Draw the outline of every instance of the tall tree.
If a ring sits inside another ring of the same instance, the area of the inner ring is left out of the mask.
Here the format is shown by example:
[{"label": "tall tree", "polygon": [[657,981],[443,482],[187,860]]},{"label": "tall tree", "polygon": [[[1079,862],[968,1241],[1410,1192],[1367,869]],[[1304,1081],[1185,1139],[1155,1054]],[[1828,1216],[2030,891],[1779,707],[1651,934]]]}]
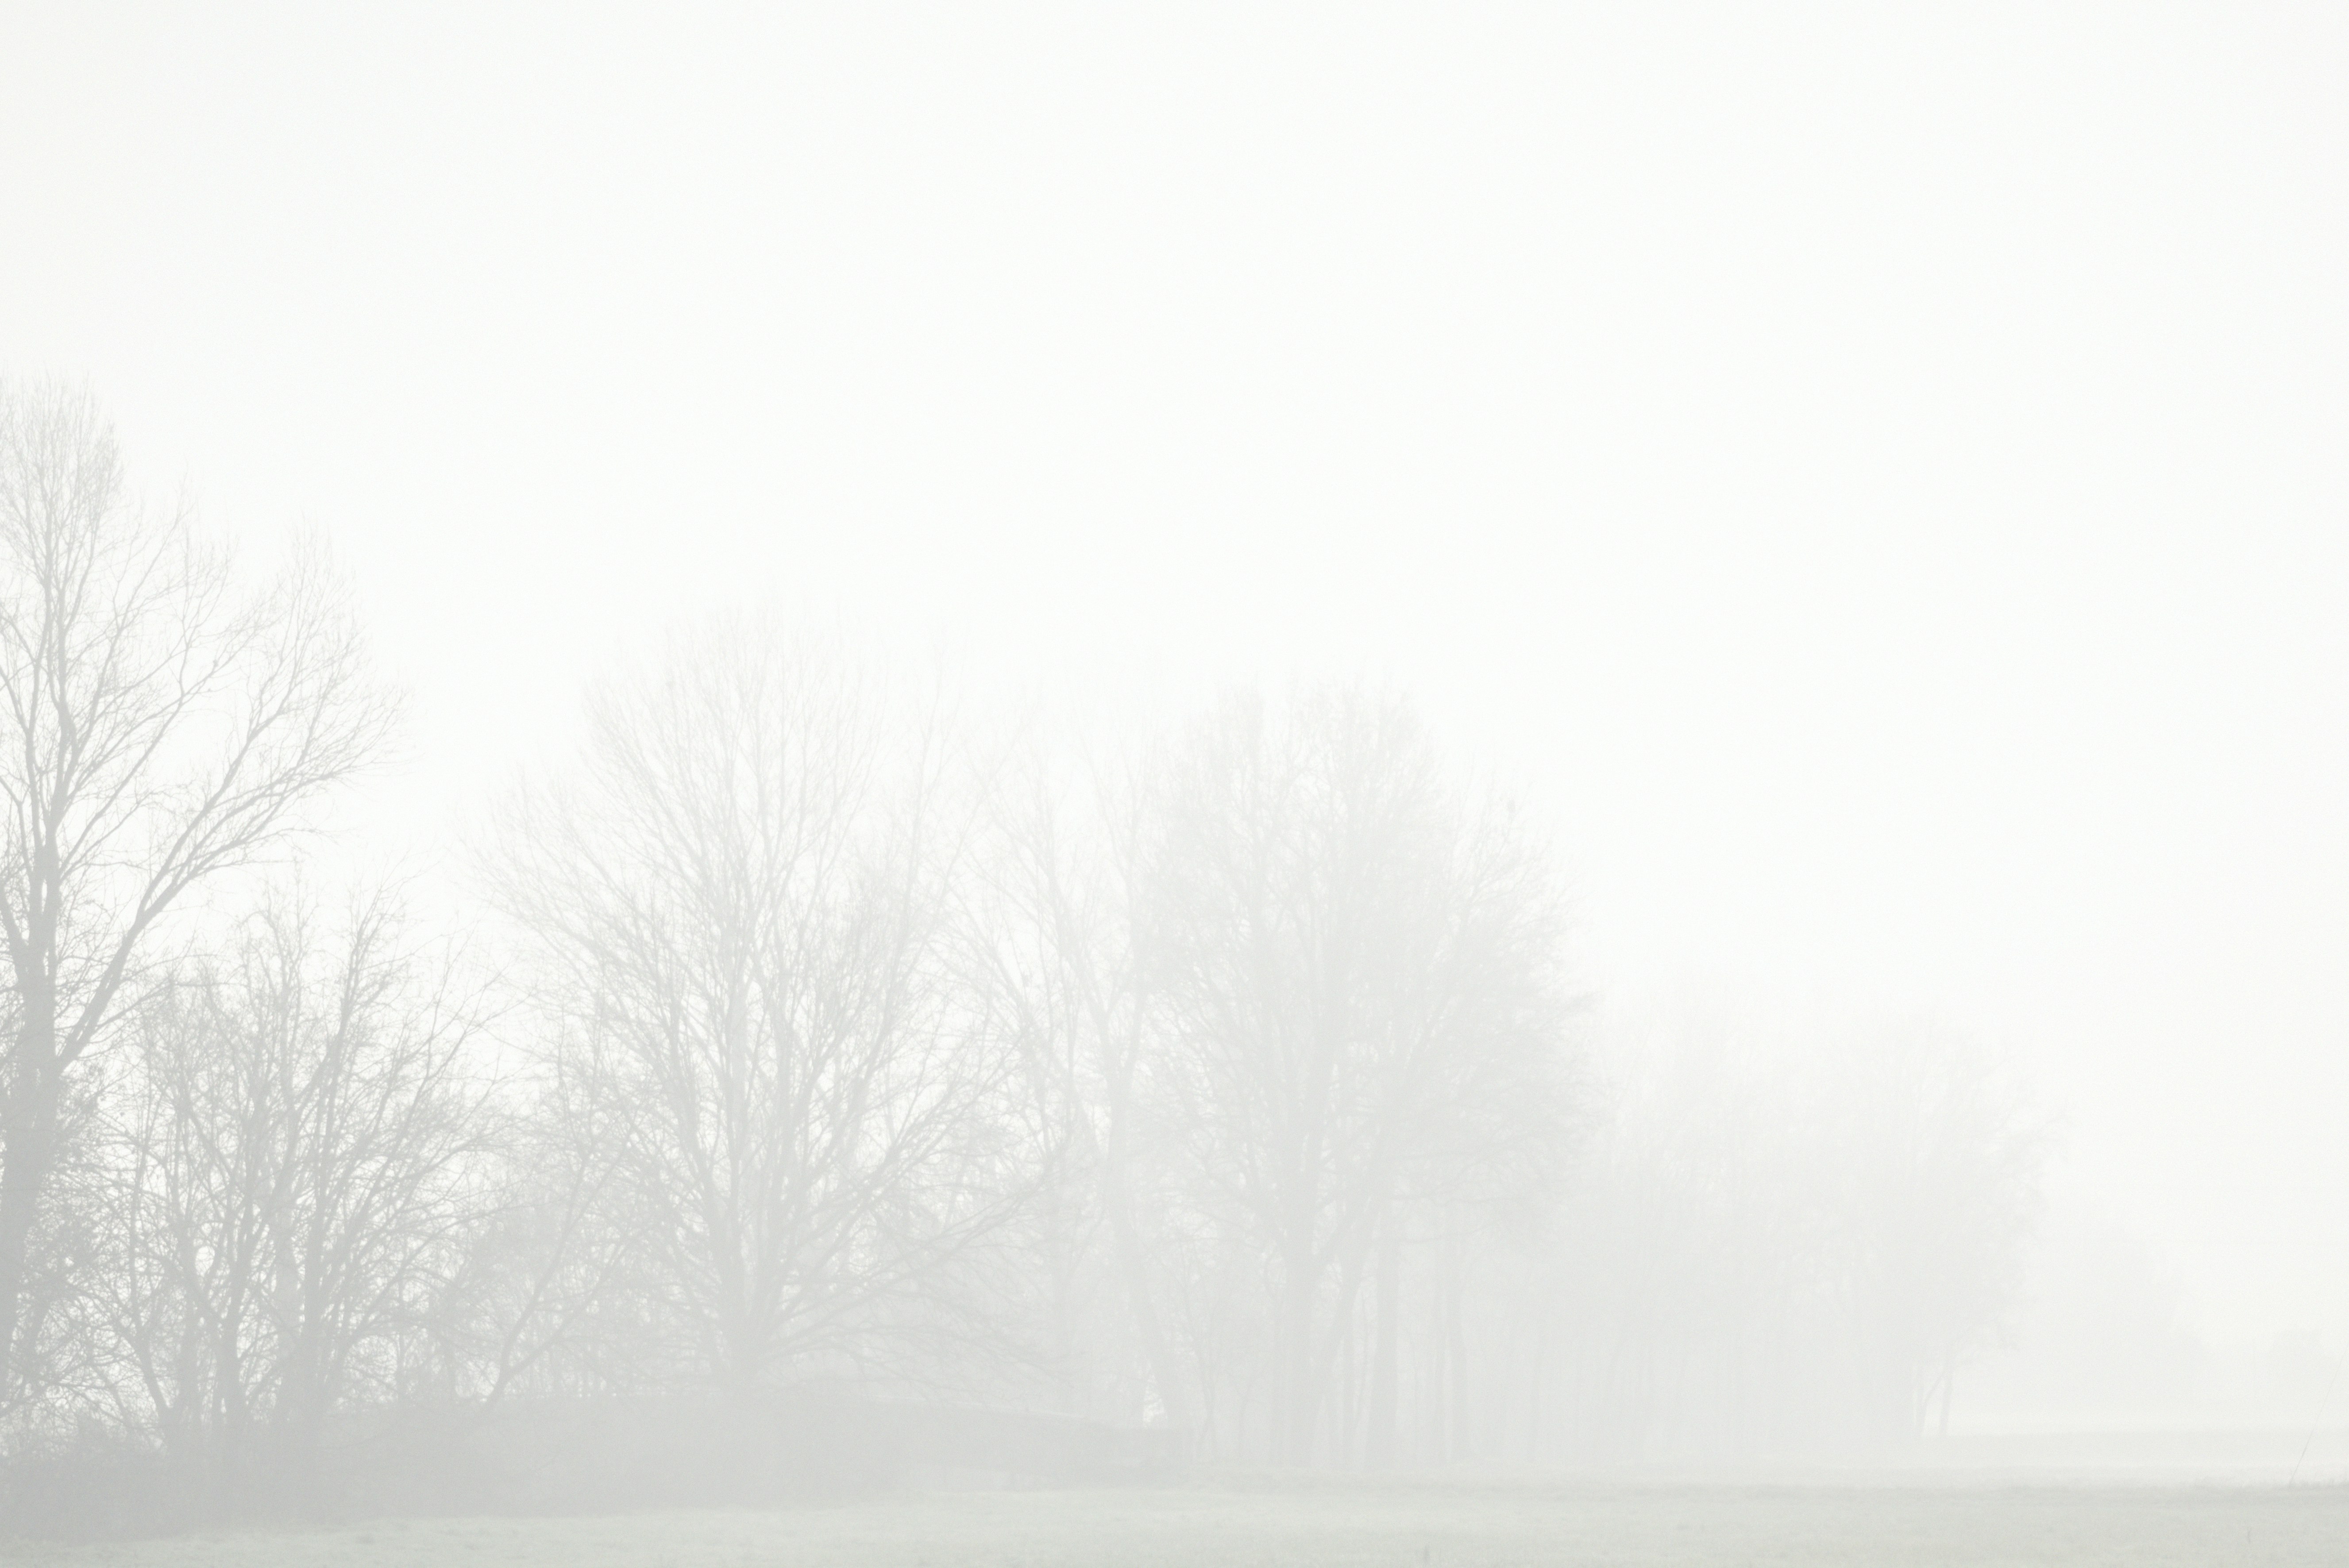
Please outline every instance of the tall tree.
[{"label": "tall tree", "polygon": [[389,705],[366,677],[355,636],[332,580],[307,559],[262,590],[242,593],[224,556],[202,547],[185,513],[150,513],[129,497],[114,434],[85,391],[47,386],[0,388],[0,909],[16,1019],[0,1079],[0,1400],[13,1388],[28,1251],[59,1151],[60,1113],[75,1070],[140,989],[157,926],[204,881],[257,860],[300,824],[302,806],[376,756],[388,727]]},{"label": "tall tree", "polygon": [[1545,865],[1503,811],[1472,810],[1444,780],[1436,753],[1407,704],[1352,687],[1312,691],[1281,707],[1237,696],[1201,720],[1160,770],[1159,821],[1141,938],[1169,1065],[1164,1078],[1183,1104],[1195,1190],[1267,1259],[1269,1274],[1270,1451],[1282,1462],[1309,1463],[1329,1452],[1322,1411],[1377,1244],[1399,1202],[1438,1180],[1454,1184],[1513,1163],[1530,1171],[1556,1129],[1563,1033],[1556,905]]},{"label": "tall tree", "polygon": [[746,627],[689,640],[651,677],[605,687],[593,701],[585,752],[563,783],[519,801],[500,850],[502,897],[543,957],[555,1046],[548,1072],[609,1224],[636,1250],[628,1267],[651,1379],[706,1379],[738,1389],[797,1368],[907,1368],[974,1326],[963,1286],[973,1262],[1012,1210],[1022,1149],[1002,1115],[1009,1057],[964,1006],[948,946],[965,822],[944,807],[936,738],[837,656]]},{"label": "tall tree", "polygon": [[[1105,1283],[1090,1302],[1097,1310],[1065,1313],[1064,1341],[1091,1336],[1115,1347],[1079,1399],[1088,1405],[1110,1385],[1112,1412],[1127,1417],[1156,1415],[1186,1430],[1195,1416],[1185,1373],[1177,1367],[1159,1295],[1165,1260],[1154,1257],[1148,1222],[1145,1058],[1153,1010],[1142,988],[1132,934],[1134,861],[1145,821],[1134,783],[1097,755],[1052,752],[1031,739],[994,774],[980,903],[967,923],[983,986],[999,1003],[1008,1037],[1018,1043],[1046,1130],[1054,1215],[1064,1217],[1063,1235],[1046,1239],[1076,1254],[1064,1275],[1093,1264]],[[1100,1346],[1061,1345],[1063,1357],[1097,1359]]]},{"label": "tall tree", "polygon": [[487,1015],[479,993],[460,983],[454,960],[405,938],[395,907],[380,893],[358,903],[340,932],[329,932],[305,900],[277,897],[248,922],[222,954],[198,962],[136,1016],[130,1066],[113,1093],[114,1124],[106,1166],[105,1276],[97,1286],[130,1375],[168,1450],[218,1462],[225,1480],[257,1444],[298,1465],[313,1457],[326,1416],[355,1396],[414,1397],[420,1369],[448,1365],[433,1340],[456,1336],[440,1318],[496,1194],[482,1168],[500,1130],[473,1049]]}]

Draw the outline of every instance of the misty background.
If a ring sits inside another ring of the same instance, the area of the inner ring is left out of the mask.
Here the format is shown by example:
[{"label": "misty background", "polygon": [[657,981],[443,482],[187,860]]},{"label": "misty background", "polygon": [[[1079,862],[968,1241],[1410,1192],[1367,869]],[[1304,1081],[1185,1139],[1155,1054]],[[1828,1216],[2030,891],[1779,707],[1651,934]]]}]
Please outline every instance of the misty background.
[{"label": "misty background", "polygon": [[459,8],[386,14],[9,5],[0,15],[0,367],[88,378],[150,497],[186,493],[258,555],[306,527],[347,574],[378,663],[410,695],[400,764],[337,808],[354,864],[423,866],[424,899],[464,907],[463,842],[522,769],[557,766],[582,744],[585,680],[656,662],[669,629],[747,605],[888,646],[1012,711],[1040,704],[1099,727],[1196,710],[1233,681],[1371,677],[1413,692],[1445,753],[1508,782],[1568,873],[1574,989],[1595,999],[1589,1049],[1620,1104],[1682,1092],[1674,1064],[1712,1040],[1692,1101],[1744,1105],[1735,1085],[1802,1083],[1801,1049],[1853,1017],[1930,1018],[2001,1057],[2050,1124],[2044,1206],[2003,1348],[1960,1377],[1953,1427],[2316,1424],[2349,1335],[2344,946],[2349,926],[2343,455],[2347,26],[2324,7],[1609,13],[792,15]]}]

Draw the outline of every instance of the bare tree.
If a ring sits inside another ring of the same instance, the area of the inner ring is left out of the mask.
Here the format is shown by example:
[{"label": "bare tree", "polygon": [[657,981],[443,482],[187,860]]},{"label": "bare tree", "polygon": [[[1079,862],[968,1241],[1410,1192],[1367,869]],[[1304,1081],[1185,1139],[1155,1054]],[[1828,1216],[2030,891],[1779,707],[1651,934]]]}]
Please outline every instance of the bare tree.
[{"label": "bare tree", "polygon": [[1167,1060],[1162,1077],[1191,1135],[1191,1187],[1252,1239],[1269,1263],[1270,1451],[1283,1462],[1308,1463],[1326,1451],[1322,1402],[1337,1376],[1373,1253],[1402,1199],[1514,1163],[1530,1171],[1556,1129],[1564,1024],[1555,902],[1542,861],[1503,815],[1469,810],[1444,782],[1433,750],[1405,704],[1342,686],[1309,693],[1282,709],[1240,696],[1208,715],[1164,764],[1142,941]]},{"label": "bare tree", "polygon": [[1152,1005],[1143,985],[1132,930],[1138,851],[1146,823],[1140,790],[1115,760],[1046,746],[1031,734],[993,777],[986,795],[990,830],[977,907],[963,925],[986,994],[998,999],[1006,1036],[1017,1044],[1042,1122],[1050,1164],[1042,1249],[1061,1297],[1057,1312],[1061,1359],[1085,1359],[1090,1385],[1076,1392],[1081,1408],[1107,1393],[1108,1414],[1160,1417],[1187,1430],[1195,1418],[1188,1375],[1176,1362],[1161,1298],[1168,1259],[1161,1256],[1146,1212],[1151,1169],[1149,1109],[1145,1101]]},{"label": "bare tree", "polygon": [[98,1287],[132,1387],[169,1451],[233,1470],[260,1444],[285,1464],[314,1457],[329,1414],[344,1405],[415,1399],[450,1369],[444,1308],[497,1194],[484,1167],[497,1128],[490,1086],[476,1057],[486,1010],[452,960],[408,943],[392,906],[380,895],[361,903],[334,935],[307,903],[281,898],[248,923],[226,954],[201,964],[138,1014],[136,1062],[112,1097],[117,1119],[108,1167],[109,1266]]},{"label": "bare tree", "polygon": [[1996,1341],[2016,1291],[2023,1250],[2036,1222],[2049,1134],[2009,1072],[1986,1048],[1937,1020],[1895,1019],[1861,1030],[1837,1054],[1826,1113],[1840,1158],[1834,1191],[1843,1264],[1839,1283],[1862,1363],[1871,1436],[1880,1440],[1915,1440],[1936,1415],[1945,1436],[1958,1369],[1974,1354]]},{"label": "bare tree", "polygon": [[628,1304],[606,1303],[605,1319],[640,1337],[637,1378],[710,1380],[738,1389],[792,1370],[906,1370],[973,1332],[968,1274],[1024,1196],[1026,1140],[1004,1120],[1011,1057],[968,1005],[948,948],[969,815],[946,810],[938,736],[835,655],[740,627],[683,645],[652,679],[605,688],[593,699],[586,751],[566,781],[518,802],[500,848],[498,886],[542,957],[554,1044],[547,1066],[578,1161],[594,1167],[601,1233],[627,1245]]},{"label": "bare tree", "polygon": [[1784,1016],[1750,996],[1733,1002],[1681,995],[1644,1005],[1618,1019],[1617,1105],[1572,1197],[1566,1245],[1553,1256],[1542,1316],[1556,1346],[1545,1377],[1564,1417],[1547,1445],[1582,1460],[1877,1451],[1915,1441],[1949,1411],[1954,1376],[2001,1331],[2035,1215],[2047,1130],[2015,1077],[1993,1054],[1933,1018]]},{"label": "bare tree", "polygon": [[114,436],[86,393],[49,387],[0,389],[0,923],[16,1014],[0,1084],[0,1400],[7,1397],[31,1244],[59,1152],[59,1118],[76,1069],[140,988],[157,926],[205,880],[254,862],[297,826],[300,808],[376,755],[388,726],[388,704],[365,679],[356,642],[332,583],[310,560],[263,592],[241,594],[224,558],[201,548],[184,513],[157,518],[128,498]]}]

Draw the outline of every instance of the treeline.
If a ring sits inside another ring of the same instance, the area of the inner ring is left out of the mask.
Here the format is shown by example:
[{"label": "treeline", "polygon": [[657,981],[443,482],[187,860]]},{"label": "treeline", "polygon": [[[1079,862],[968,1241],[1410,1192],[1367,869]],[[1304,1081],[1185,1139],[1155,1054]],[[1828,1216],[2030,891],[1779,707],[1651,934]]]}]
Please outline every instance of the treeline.
[{"label": "treeline", "polygon": [[661,660],[593,692],[578,754],[509,798],[473,860],[480,913],[461,932],[419,929],[390,892],[326,890],[284,869],[327,801],[382,757],[393,719],[329,576],[308,564],[250,591],[189,527],[131,504],[109,429],[83,395],[36,387],[0,395],[0,933],[8,953],[0,1130],[0,1394],[10,1451],[160,1454],[204,1474],[292,1474],[411,1415],[442,1433],[518,1411],[812,1390],[1168,1428],[1203,1459],[1330,1467],[1755,1452],[1921,1431],[1958,1362],[1996,1327],[2033,1170],[2012,1109],[1960,1048],[1859,1049],[1833,1115],[1735,1075],[1721,1126],[1663,1123],[1607,1062],[1574,982],[1557,868],[1504,797],[1465,782],[1403,698],[1361,685],[1232,694],[1139,741],[1093,748],[974,718],[823,644],[748,620],[678,635]]}]

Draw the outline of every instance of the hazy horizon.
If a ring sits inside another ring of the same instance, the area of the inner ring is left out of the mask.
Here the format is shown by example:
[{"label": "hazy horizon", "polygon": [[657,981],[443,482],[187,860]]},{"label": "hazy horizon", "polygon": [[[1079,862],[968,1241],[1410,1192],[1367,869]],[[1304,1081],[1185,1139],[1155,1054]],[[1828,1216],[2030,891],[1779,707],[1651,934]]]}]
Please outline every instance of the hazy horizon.
[{"label": "hazy horizon", "polygon": [[2349,1392],[2301,1412],[2276,1357],[2349,1355],[2349,16],[2313,7],[1421,15],[1226,11],[611,16],[564,8],[411,7],[368,21],[337,9],[21,5],[0,26],[0,372],[87,379],[158,504],[184,484],[208,522],[265,553],[303,528],[329,542],[386,670],[410,693],[406,762],[343,814],[368,857],[443,865],[460,826],[569,743],[586,680],[716,612],[772,608],[949,670],[984,703],[1176,707],[1233,681],[1363,674],[1415,692],[1453,752],[1507,781],[1558,847],[1574,889],[1574,966],[1610,1017],[1719,996],[1767,1023],[1828,1010],[1933,1014],[2006,1055],[2060,1124],[2037,1287],[2046,1300],[2066,1249],[2161,1284],[2221,1371],[2143,1399],[2047,1388],[2012,1366],[1958,1424],[2081,1408],[2082,1419],[2226,1421],[2264,1377],[2257,1419],[2349,1423]]}]

